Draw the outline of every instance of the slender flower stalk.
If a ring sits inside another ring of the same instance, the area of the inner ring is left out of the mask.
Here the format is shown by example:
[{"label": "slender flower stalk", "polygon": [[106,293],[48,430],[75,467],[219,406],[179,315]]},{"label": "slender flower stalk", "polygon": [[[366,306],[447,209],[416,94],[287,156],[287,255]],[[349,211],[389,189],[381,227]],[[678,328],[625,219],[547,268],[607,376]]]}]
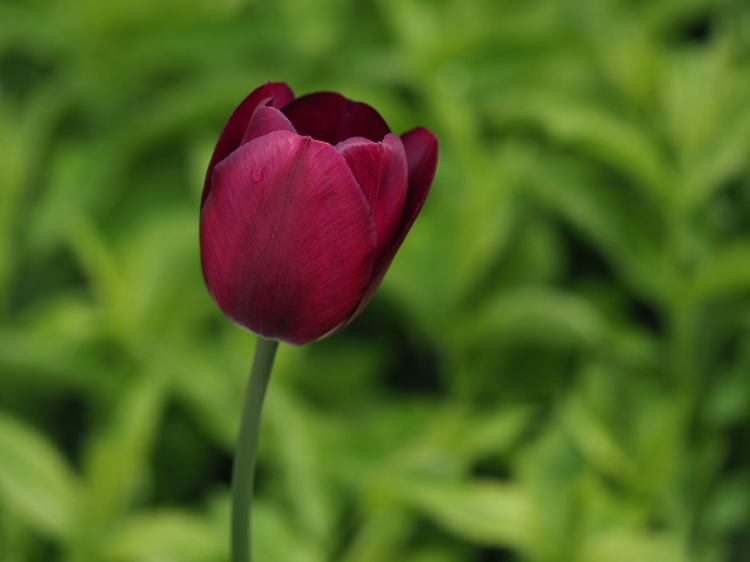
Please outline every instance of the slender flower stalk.
[{"label": "slender flower stalk", "polygon": [[277,341],[258,337],[255,355],[245,395],[241,422],[238,437],[232,476],[232,521],[231,542],[232,562],[250,562],[252,558],[250,540],[250,517],[258,438],[263,401],[278,345]]}]

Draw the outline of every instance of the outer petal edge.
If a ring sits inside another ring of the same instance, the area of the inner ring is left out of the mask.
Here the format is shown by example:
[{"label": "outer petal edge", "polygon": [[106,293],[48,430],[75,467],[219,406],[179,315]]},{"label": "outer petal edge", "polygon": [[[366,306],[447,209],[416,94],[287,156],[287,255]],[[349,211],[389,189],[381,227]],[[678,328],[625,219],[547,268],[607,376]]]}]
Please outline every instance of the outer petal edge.
[{"label": "outer petal edge", "polygon": [[352,321],[366,306],[374,295],[392,262],[397,252],[420,212],[428,194],[436,171],[438,155],[438,144],[436,136],[424,127],[418,127],[401,135],[407,157],[409,178],[408,183],[408,191],[400,228],[394,243],[385,253],[374,269],[372,278],[364,294],[363,298],[348,321]]},{"label": "outer petal edge", "polygon": [[205,179],[201,200],[201,207],[203,206],[211,189],[211,180],[215,166],[235,150],[239,146],[249,121],[258,105],[267,98],[272,98],[271,105],[279,109],[291,102],[295,98],[292,91],[284,82],[268,82],[254,90],[243,99],[229,118],[222,131],[209,163]]}]

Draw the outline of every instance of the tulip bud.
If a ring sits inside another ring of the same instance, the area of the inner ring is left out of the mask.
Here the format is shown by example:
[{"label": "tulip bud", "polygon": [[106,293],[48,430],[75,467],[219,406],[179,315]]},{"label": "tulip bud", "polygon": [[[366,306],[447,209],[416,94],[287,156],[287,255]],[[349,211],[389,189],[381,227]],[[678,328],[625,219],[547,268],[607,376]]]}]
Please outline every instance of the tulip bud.
[{"label": "tulip bud", "polygon": [[220,137],[208,167],[201,203],[200,242],[203,273],[208,290],[224,314],[232,321],[264,337],[300,345],[333,333],[351,321],[368,304],[421,208],[431,186],[437,163],[437,138],[421,126],[397,137],[372,107],[326,91],[296,98],[284,83],[267,83],[250,93],[231,116]]}]

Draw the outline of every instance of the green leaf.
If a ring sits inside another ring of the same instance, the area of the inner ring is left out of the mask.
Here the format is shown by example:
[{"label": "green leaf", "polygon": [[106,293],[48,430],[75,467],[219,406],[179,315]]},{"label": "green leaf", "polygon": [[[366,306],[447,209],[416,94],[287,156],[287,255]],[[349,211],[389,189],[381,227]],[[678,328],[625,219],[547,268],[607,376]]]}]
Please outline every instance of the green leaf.
[{"label": "green leaf", "polygon": [[507,93],[493,100],[489,114],[504,128],[513,122],[528,123],[538,128],[559,145],[576,147],[584,150],[588,157],[612,167],[631,179],[642,196],[657,209],[669,202],[675,181],[674,174],[666,164],[662,149],[649,129],[630,118],[618,115],[603,109],[590,100],[566,100],[558,96],[531,91]]},{"label": "green leaf", "polygon": [[114,530],[106,545],[105,554],[108,560],[120,562],[220,562],[226,559],[228,544],[227,531],[210,520],[195,514],[174,510],[165,510],[142,513],[134,515]]},{"label": "green leaf", "polygon": [[714,534],[725,536],[730,533],[740,532],[745,528],[750,517],[750,472],[746,471],[724,477],[717,485],[716,491],[712,494],[705,511],[706,524]]},{"label": "green leaf", "polygon": [[637,475],[636,467],[627,452],[617,441],[612,433],[602,421],[598,419],[587,410],[580,400],[572,398],[563,410],[563,422],[571,437],[585,457],[595,466],[604,473],[622,483],[631,485],[636,481]]},{"label": "green leaf", "polygon": [[113,411],[111,420],[89,443],[85,461],[85,471],[88,488],[87,492],[86,515],[91,526],[103,526],[119,517],[133,502],[137,493],[143,489],[147,481],[147,463],[163,409],[165,394],[165,383],[155,374],[146,374],[129,388],[127,393],[121,397],[117,408]]},{"label": "green leaf", "polygon": [[331,501],[322,479],[321,462],[316,441],[318,434],[314,420],[302,403],[286,389],[280,386],[271,387],[264,410],[266,420],[271,435],[275,436],[272,442],[271,449],[278,462],[278,467],[289,503],[301,528],[307,536],[321,541],[330,535],[334,527],[334,520]]},{"label": "green leaf", "polygon": [[549,152],[529,150],[527,154],[529,190],[534,200],[555,216],[566,222],[589,242],[611,266],[615,275],[637,294],[651,300],[664,298],[669,292],[670,272],[667,268],[666,249],[661,242],[664,229],[663,218],[633,195],[632,191],[623,188],[596,168],[569,158],[560,158]]},{"label": "green leaf", "polygon": [[330,559],[321,548],[319,543],[313,541],[298,530],[293,523],[293,517],[277,503],[259,501],[255,499],[253,505],[252,534],[255,539],[255,551],[258,559],[270,562],[286,562],[292,560],[302,562],[323,562]]},{"label": "green leaf", "polygon": [[385,560],[392,560],[401,559],[401,552],[408,541],[414,524],[414,516],[406,512],[406,510],[394,507],[386,507],[377,509],[370,513],[359,526],[358,531],[342,558],[340,562],[381,562]]},{"label": "green leaf", "polygon": [[718,248],[700,265],[700,269],[688,282],[687,294],[689,302],[697,303],[734,296],[734,295],[746,293],[750,287],[750,240],[745,239],[736,241]]},{"label": "green leaf", "polygon": [[688,209],[696,210],[718,192],[722,188],[732,184],[730,180],[736,177],[740,177],[743,171],[748,169],[748,153],[750,153],[750,110],[737,114],[732,113],[729,121],[717,134],[710,147],[702,151],[694,161],[690,161],[685,174],[685,203]]},{"label": "green leaf", "polygon": [[750,377],[748,377],[748,371],[750,364],[750,347],[745,343],[743,350],[730,369],[715,372],[715,381],[705,399],[705,411],[708,422],[719,428],[725,428],[742,424],[750,410]]},{"label": "green leaf", "polygon": [[81,484],[61,454],[45,437],[11,416],[0,413],[0,504],[39,533],[60,539],[68,537],[76,524],[80,506]]},{"label": "green leaf", "polygon": [[532,341],[551,346],[579,345],[596,347],[606,343],[610,335],[609,327],[597,309],[584,298],[548,288],[525,287],[505,291],[489,302],[471,320],[464,332],[466,341],[480,343],[500,338],[505,341]]},{"label": "green leaf", "polygon": [[456,454],[469,461],[473,461],[486,455],[497,455],[507,451],[527,428],[536,413],[536,409],[532,407],[516,406],[509,406],[484,414],[466,416],[462,421],[461,430],[457,436],[455,443]]},{"label": "green leaf", "polygon": [[525,489],[516,484],[504,484],[486,481],[451,482],[430,481],[408,478],[394,484],[395,497],[405,504],[429,517],[442,527],[464,539],[480,544],[518,548],[523,551],[532,550],[539,520],[539,509]]},{"label": "green leaf", "polygon": [[631,562],[635,561],[642,562],[686,562],[690,560],[676,537],[663,533],[651,533],[644,531],[627,530],[623,529],[594,535],[587,541],[580,558],[582,562]]}]

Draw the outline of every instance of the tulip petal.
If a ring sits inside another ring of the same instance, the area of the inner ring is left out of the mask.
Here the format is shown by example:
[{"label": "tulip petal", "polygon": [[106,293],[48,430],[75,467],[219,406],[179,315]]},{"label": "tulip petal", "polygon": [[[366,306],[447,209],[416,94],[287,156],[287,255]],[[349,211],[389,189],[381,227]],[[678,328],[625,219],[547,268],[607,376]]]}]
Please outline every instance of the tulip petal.
[{"label": "tulip petal", "polygon": [[271,106],[280,108],[286,105],[294,99],[294,95],[291,89],[284,83],[273,83],[269,82],[252,91],[239,105],[231,115],[220,136],[209,164],[204,184],[201,202],[202,208],[211,189],[211,179],[214,167],[233,152],[240,144],[249,122],[257,106],[267,98],[271,98]]},{"label": "tulip petal", "polygon": [[406,155],[400,138],[392,134],[387,134],[381,143],[377,143],[358,136],[337,144],[336,148],[344,157],[372,209],[377,235],[378,250],[375,257],[375,269],[385,253],[389,250],[399,232],[407,193],[408,172]]},{"label": "tulip petal", "polygon": [[289,119],[299,134],[311,136],[315,139],[334,145],[349,138],[360,136],[376,142],[381,141],[390,131],[389,127],[375,109],[364,103],[352,101],[338,94],[329,92],[321,92],[300,97],[284,107],[282,111]]},{"label": "tulip petal", "polygon": [[375,225],[367,202],[342,156],[331,145],[284,131],[275,131],[244,144],[216,167],[212,181],[213,187],[202,210],[200,231],[202,264],[207,286],[222,311],[233,321],[265,337],[301,344],[320,338],[344,323],[357,305],[371,277],[376,244]]},{"label": "tulip petal", "polygon": [[408,190],[400,225],[394,243],[383,253],[381,258],[375,265],[372,278],[365,292],[362,300],[349,321],[356,317],[369,302],[380,284],[392,261],[419,213],[429,192],[437,165],[438,148],[437,139],[433,134],[423,127],[418,127],[401,135],[408,163]]},{"label": "tulip petal", "polygon": [[405,133],[401,137],[407,157],[409,178],[408,183],[408,194],[401,229],[399,245],[408,232],[419,213],[429,192],[436,171],[438,154],[438,145],[436,136],[423,127],[418,127]]},{"label": "tulip petal", "polygon": [[277,130],[282,130],[295,133],[296,131],[291,123],[283,113],[274,107],[266,104],[272,103],[270,99],[264,101],[255,110],[248,124],[245,132],[240,143],[240,145]]}]

